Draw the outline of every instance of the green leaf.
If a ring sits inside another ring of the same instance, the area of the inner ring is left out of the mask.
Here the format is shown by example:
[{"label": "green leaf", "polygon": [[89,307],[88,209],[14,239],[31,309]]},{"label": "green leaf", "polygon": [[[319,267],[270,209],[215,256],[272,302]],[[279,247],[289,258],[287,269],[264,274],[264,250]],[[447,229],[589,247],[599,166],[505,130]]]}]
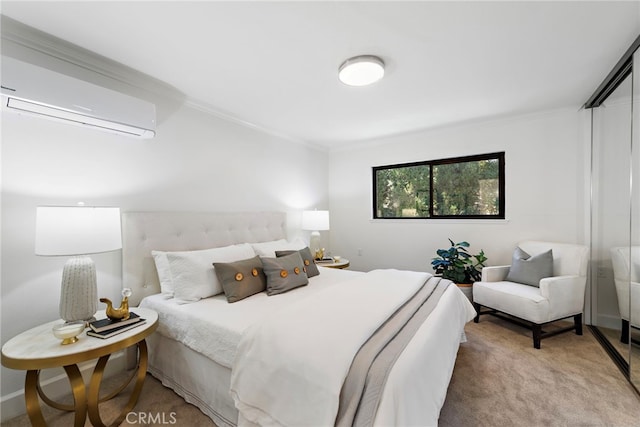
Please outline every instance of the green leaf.
[{"label": "green leaf", "polygon": [[449,242],[451,243],[451,247],[447,249],[437,249],[435,253],[439,256],[431,259],[431,264],[436,274],[446,279],[448,279],[456,283],[472,283],[481,279],[481,271],[487,258],[483,250],[474,255],[469,253],[466,248],[471,245],[466,241],[455,243],[449,238]]}]

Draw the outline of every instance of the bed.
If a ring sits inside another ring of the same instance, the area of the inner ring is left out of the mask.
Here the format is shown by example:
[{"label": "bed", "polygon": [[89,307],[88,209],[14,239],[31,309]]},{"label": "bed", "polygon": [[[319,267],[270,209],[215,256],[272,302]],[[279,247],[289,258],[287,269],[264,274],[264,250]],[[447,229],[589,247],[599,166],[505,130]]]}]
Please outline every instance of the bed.
[{"label": "bed", "polygon": [[176,294],[170,299],[161,280],[164,274],[158,262],[158,253],[210,250],[226,253],[232,246],[236,252],[253,248],[255,254],[270,257],[273,250],[287,245],[292,258],[305,242],[285,240],[291,228],[284,212],[211,213],[123,212],[123,286],[132,289],[131,304],[153,309],[159,313],[159,329],[149,339],[149,372],[212,419],[219,426],[252,425],[436,425],[453,369],[459,345],[464,339],[464,325],[476,315],[466,296],[456,286],[425,273],[394,270],[375,270],[367,273],[318,267],[318,274],[308,279],[308,284],[271,296],[263,291],[230,304],[225,293],[184,302]]}]

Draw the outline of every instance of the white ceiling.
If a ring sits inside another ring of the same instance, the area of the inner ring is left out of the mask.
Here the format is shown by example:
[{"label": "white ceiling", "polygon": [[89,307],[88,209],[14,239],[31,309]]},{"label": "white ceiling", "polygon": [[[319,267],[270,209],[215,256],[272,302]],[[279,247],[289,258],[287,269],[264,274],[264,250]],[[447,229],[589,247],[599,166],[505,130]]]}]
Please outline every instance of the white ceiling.
[{"label": "white ceiling", "polygon": [[[175,1],[39,2],[2,0],[2,14],[138,70],[177,88],[193,103],[288,138],[334,147],[346,143],[467,121],[567,107],[579,109],[640,33],[640,1],[461,2],[399,1],[357,2]],[[385,79],[371,86],[357,88],[344,85],[337,80],[337,68],[346,58],[361,54],[376,54],[387,64]]]}]

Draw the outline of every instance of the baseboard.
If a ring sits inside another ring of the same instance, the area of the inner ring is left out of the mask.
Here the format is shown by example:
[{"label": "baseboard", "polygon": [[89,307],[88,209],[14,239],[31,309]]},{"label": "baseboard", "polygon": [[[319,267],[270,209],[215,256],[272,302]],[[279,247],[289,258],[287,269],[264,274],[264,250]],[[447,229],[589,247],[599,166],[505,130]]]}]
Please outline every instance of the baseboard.
[{"label": "baseboard", "polygon": [[[41,386],[47,396],[55,400],[70,393],[70,386],[66,375],[62,369],[49,369],[41,372]],[[0,420],[3,422],[26,413],[24,393],[24,388],[0,397]],[[122,372],[127,369],[127,357],[126,352],[122,351],[113,354],[110,358],[104,372],[104,377],[106,378]],[[85,384],[88,384],[92,372],[97,360],[93,360],[79,365],[80,370],[85,380]]]}]

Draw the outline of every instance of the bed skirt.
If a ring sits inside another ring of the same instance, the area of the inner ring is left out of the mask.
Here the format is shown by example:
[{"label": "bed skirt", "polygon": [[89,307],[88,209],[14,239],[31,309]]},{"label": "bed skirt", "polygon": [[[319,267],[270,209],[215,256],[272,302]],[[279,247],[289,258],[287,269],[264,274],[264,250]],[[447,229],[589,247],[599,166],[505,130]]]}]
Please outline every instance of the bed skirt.
[{"label": "bed skirt", "polygon": [[[231,370],[174,340],[157,333],[147,338],[147,342],[149,350],[149,365],[148,372],[162,382],[164,386],[172,389],[187,402],[197,407],[219,427],[232,427],[237,425],[238,412],[229,393]],[[176,413],[176,417],[179,423],[180,415]]]}]

